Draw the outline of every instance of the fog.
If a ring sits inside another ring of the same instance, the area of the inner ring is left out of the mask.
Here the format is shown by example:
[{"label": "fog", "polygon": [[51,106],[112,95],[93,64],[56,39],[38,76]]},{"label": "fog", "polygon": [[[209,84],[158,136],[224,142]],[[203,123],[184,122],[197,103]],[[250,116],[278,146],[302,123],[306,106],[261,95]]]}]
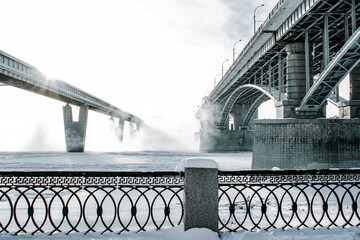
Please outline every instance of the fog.
[{"label": "fog", "polygon": [[[114,133],[114,129],[108,116],[89,111],[85,151],[171,150],[182,151],[197,151],[198,143],[193,134],[199,130],[199,124],[195,117],[195,113],[202,98],[211,92],[215,77],[221,73],[221,66],[225,59],[230,59],[224,66],[226,71],[232,61],[232,49],[235,42],[242,39],[235,49],[237,55],[253,35],[253,9],[265,2],[264,7],[258,9],[256,14],[257,20],[265,20],[269,11],[275,6],[277,0],[231,0],[227,1],[177,0],[43,0],[0,0],[1,15],[0,20],[2,35],[0,39],[0,49],[40,69],[45,75],[63,80],[88,92],[124,110],[132,113],[145,120],[146,126],[137,136],[130,136],[128,127],[126,124],[124,142],[120,142]],[[62,107],[64,103],[8,86],[0,86],[0,97],[1,116],[0,125],[0,151],[65,151],[65,145]],[[261,116],[274,116],[272,104],[262,110]]]}]

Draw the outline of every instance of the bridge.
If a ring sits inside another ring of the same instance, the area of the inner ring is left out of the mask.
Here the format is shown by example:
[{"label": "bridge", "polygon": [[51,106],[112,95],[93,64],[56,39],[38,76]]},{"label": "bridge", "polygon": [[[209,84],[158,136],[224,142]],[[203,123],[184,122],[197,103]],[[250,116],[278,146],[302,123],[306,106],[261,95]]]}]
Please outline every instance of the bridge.
[{"label": "bridge", "polygon": [[[196,115],[201,124],[201,140],[200,147],[201,151],[253,150],[253,168],[267,168],[274,166],[289,168],[296,168],[294,161],[301,154],[306,160],[303,165],[314,163],[325,164],[332,162],[329,166],[340,167],[341,158],[350,158],[349,161],[360,161],[360,151],[358,145],[360,139],[359,122],[355,119],[360,117],[360,0],[280,0],[223,77],[203,103]],[[262,103],[270,99],[276,103],[276,120],[257,120],[257,110]],[[339,83],[350,74],[349,102],[339,96]],[[326,107],[328,100],[338,107],[340,119],[326,119]],[[310,136],[318,132],[318,136]],[[345,124],[348,128],[346,132]]]},{"label": "bridge", "polygon": [[[88,110],[95,111],[110,116],[112,119],[117,118],[119,122],[118,133],[119,138],[122,142],[125,121],[129,122],[132,131],[138,131],[143,123],[143,120],[136,116],[120,109],[72,85],[63,81],[55,79],[51,79],[47,77],[37,69],[29,64],[0,50],[0,83],[12,86],[58,100],[67,103],[63,108],[66,146],[68,152],[84,152]],[[73,120],[71,104],[80,107],[78,122]]]}]

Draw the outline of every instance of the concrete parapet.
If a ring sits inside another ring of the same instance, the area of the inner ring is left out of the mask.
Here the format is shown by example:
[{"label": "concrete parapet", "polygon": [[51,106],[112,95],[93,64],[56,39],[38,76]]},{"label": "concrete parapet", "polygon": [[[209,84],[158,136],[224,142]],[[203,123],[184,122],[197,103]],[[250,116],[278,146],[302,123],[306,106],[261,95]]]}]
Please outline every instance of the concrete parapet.
[{"label": "concrete parapet", "polygon": [[71,107],[68,103],[67,105],[63,107],[64,122],[65,138],[66,144],[66,148],[68,152],[82,152],[84,151],[86,132],[88,112],[88,107],[86,106],[81,106],[80,109],[79,114],[79,118],[77,122],[73,122],[72,109]]},{"label": "concrete parapet", "polygon": [[252,151],[253,147],[254,130],[243,130],[235,131],[215,129],[213,130],[200,130],[200,152],[214,152],[235,151]]},{"label": "concrete parapet", "polygon": [[[183,165],[185,174],[184,197],[184,229],[187,230],[193,228],[208,228],[215,232],[218,232],[218,169],[217,164],[214,160],[208,159],[185,159]],[[176,169],[181,171],[183,169]]]},{"label": "concrete parapet", "polygon": [[254,149],[253,154],[252,169],[270,169],[274,167],[278,167],[282,169],[300,169],[323,168],[343,168],[360,167],[360,119],[273,119],[271,120],[255,120],[255,126]]}]

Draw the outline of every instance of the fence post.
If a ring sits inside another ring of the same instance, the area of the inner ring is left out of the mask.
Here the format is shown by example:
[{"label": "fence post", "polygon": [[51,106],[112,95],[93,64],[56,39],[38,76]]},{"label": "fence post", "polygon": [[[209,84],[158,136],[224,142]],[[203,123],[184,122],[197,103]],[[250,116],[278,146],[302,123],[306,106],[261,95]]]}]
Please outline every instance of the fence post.
[{"label": "fence post", "polygon": [[[209,159],[197,159],[194,158],[190,159],[185,159],[180,165],[182,164],[180,171],[185,171],[184,200],[184,225],[185,231],[192,228],[207,228],[218,233],[218,167],[216,161]],[[177,169],[179,171],[178,166]]]}]

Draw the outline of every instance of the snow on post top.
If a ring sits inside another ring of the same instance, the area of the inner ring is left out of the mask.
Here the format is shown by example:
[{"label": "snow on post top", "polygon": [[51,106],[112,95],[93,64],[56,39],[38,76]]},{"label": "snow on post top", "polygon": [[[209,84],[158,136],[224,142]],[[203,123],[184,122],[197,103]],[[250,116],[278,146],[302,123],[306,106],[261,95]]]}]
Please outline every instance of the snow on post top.
[{"label": "snow on post top", "polygon": [[188,159],[184,159],[176,166],[175,171],[178,172],[184,172],[185,170],[185,168],[203,168],[218,169],[218,165],[217,162],[212,159],[200,158],[186,158]]}]

